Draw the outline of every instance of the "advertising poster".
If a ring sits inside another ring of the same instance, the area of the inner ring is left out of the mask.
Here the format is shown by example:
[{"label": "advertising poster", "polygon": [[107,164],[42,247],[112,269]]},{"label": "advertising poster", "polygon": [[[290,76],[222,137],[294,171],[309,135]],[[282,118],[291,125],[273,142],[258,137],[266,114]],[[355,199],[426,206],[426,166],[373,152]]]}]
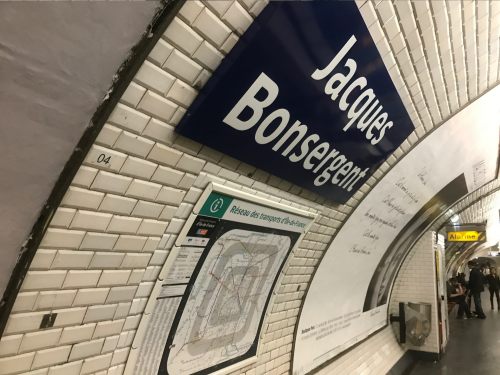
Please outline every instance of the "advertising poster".
[{"label": "advertising poster", "polygon": [[500,119],[500,87],[496,87],[468,106],[431,133],[392,168],[356,208],[335,236],[317,270],[307,292],[297,327],[293,361],[293,374],[304,374],[323,364],[373,332],[387,324],[387,311],[390,293],[396,274],[405,256],[417,238],[435,218],[457,200],[496,178],[498,158]]},{"label": "advertising poster", "polygon": [[259,335],[270,296],[279,274],[289,254],[313,219],[265,206],[217,192],[211,192],[192,221],[186,224],[189,228],[172,254],[175,258],[166,274],[140,350],[135,373],[143,375],[169,374],[176,375],[211,373],[256,355]]},{"label": "advertising poster", "polygon": [[226,57],[194,101],[175,130],[185,136],[339,203],[347,201],[373,172],[413,131],[414,127],[358,9],[354,1],[277,1],[269,3]]}]

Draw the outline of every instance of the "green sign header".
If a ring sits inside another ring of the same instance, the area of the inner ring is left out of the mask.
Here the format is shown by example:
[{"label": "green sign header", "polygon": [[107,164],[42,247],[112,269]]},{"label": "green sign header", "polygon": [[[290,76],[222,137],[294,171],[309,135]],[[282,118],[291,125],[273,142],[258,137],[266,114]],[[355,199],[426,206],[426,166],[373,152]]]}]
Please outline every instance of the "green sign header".
[{"label": "green sign header", "polygon": [[218,218],[222,218],[224,214],[233,200],[233,198],[226,195],[220,194],[221,193],[212,192],[207,199],[204,204],[200,211],[200,215],[213,217]]}]

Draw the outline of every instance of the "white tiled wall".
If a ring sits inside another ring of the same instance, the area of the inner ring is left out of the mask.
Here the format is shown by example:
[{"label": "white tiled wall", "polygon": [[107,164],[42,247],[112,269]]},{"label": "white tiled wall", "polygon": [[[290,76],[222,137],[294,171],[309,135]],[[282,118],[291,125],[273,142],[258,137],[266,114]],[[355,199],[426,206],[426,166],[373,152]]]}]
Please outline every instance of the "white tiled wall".
[{"label": "white tiled wall", "polygon": [[318,372],[318,374],[323,375],[354,374],[358,375],[375,374],[386,374],[403,355],[404,351],[396,341],[391,327],[386,327],[380,332],[371,337],[335,361],[330,365]]},{"label": "white tiled wall", "polygon": [[[498,49],[500,2],[416,1],[356,1],[416,128],[414,132],[345,205],[337,206],[291,184],[174,133],[174,129],[197,93],[254,18],[267,5],[265,0],[202,1],[190,0],[185,3],[131,83],[104,127],[73,181],[46,233],[23,285],[0,343],[0,374],[79,374],[94,373],[121,374],[150,291],[182,225],[207,183],[214,181],[254,194],[319,213],[318,219],[300,245],[290,262],[262,330],[262,344],[257,363],[238,372],[250,374],[284,374],[290,371],[294,328],[305,291],[319,260],[342,222],[370,189],[424,134],[499,81]],[[391,367],[403,354],[390,330],[386,328],[322,370],[327,373],[381,374]],[[44,314],[58,314],[53,328],[39,329]]]}]

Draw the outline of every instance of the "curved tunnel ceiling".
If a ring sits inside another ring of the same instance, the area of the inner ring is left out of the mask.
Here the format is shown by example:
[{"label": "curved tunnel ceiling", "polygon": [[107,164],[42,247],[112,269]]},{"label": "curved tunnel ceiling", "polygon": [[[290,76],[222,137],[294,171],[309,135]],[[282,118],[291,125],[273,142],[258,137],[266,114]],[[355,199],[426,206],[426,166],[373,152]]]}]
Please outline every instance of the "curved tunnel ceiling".
[{"label": "curved tunnel ceiling", "polygon": [[486,241],[479,243],[448,243],[446,250],[446,260],[448,273],[453,273],[472,257],[478,256],[483,250],[487,252],[492,249],[498,250],[499,236],[498,230],[500,223],[500,180],[496,179],[465,197],[451,207],[433,224],[432,229],[446,237],[446,227],[455,225],[468,224],[486,224]]},{"label": "curved tunnel ceiling", "polygon": [[441,232],[446,225],[453,225],[452,217],[457,215],[457,219],[456,223],[463,224],[478,222],[484,223],[487,219],[489,215],[498,205],[498,191],[500,188],[500,180],[497,178],[469,194],[455,204],[437,220],[432,229]]},{"label": "curved tunnel ceiling", "polygon": [[[127,320],[123,330],[131,333],[123,345],[129,348],[157,276],[190,209],[208,181],[214,181],[317,213],[318,218],[283,271],[284,277],[282,284],[276,286],[276,301],[269,311],[288,308],[292,322],[266,322],[263,328],[265,338],[281,330],[287,332],[283,341],[289,370],[295,324],[307,288],[323,254],[352,213],[365,202],[375,201],[374,207],[380,207],[380,197],[373,194],[378,184],[409,151],[417,148],[433,130],[438,131],[443,123],[498,86],[498,44],[500,7],[498,2],[460,3],[459,8],[448,2],[395,2],[357,1],[362,15],[416,129],[345,205],[334,204],[266,173],[174,134],[173,129],[214,69],[263,7],[253,0],[243,0],[229,3],[215,1],[187,2],[140,70],[102,131],[76,179],[49,228],[50,234],[40,247],[39,257],[19,298],[6,334],[10,338],[36,333],[36,329],[17,327],[15,321],[27,314],[40,315],[48,305],[38,305],[37,289],[32,280],[43,274],[71,276],[76,273],[70,266],[57,268],[42,260],[80,252],[78,256],[122,255],[126,260],[113,266],[117,272],[130,273],[132,281],[113,281],[116,289],[128,293],[120,303],[133,306],[119,317]],[[108,186],[94,187],[94,177],[113,177],[117,181],[131,181],[131,173],[135,182],[170,192],[168,199],[160,202],[150,197],[140,199],[143,208],[156,209],[161,205],[163,210],[154,219],[136,211],[104,207],[104,200],[130,204],[137,199]],[[93,248],[79,248],[78,238],[69,250],[57,243],[56,234],[78,232],[79,237],[88,234],[102,238],[117,238],[131,240],[143,240],[150,253],[145,255],[133,247],[116,249],[114,243],[97,251]],[[118,232],[104,233],[105,229],[95,229],[99,223],[85,223],[86,230],[71,221],[84,215],[107,220],[128,216],[128,222],[155,224],[166,233],[151,235],[125,230],[125,221]],[[138,168],[133,172],[124,172],[121,167],[105,168],[91,159],[102,148],[129,161],[140,161],[145,170]],[[132,136],[154,149],[151,154],[138,154],[136,149],[118,146],[117,139]],[[167,182],[150,183],[146,171],[153,166],[171,173]],[[78,194],[86,194],[99,202],[86,205],[74,200]],[[110,270],[104,266],[85,271],[91,274],[109,274]],[[216,33],[201,22],[202,18],[219,26]],[[426,194],[438,193],[441,187],[433,185]],[[199,51],[206,47],[212,54],[209,59]],[[173,31],[188,33],[189,38],[180,38]],[[171,113],[157,103],[171,105],[174,109]],[[477,187],[487,182],[480,179],[469,186]],[[78,311],[88,309],[86,304],[71,308]],[[59,310],[73,305],[58,304]],[[59,160],[61,166],[67,158],[67,154]],[[177,61],[177,66],[168,65],[173,60]],[[27,219],[22,228],[27,233]],[[51,189],[48,183],[44,198]],[[36,214],[30,212],[31,223]],[[353,267],[348,261],[343,267]],[[243,15],[240,20],[235,14]]]},{"label": "curved tunnel ceiling", "polygon": [[114,75],[133,47],[139,40],[158,9],[159,1],[134,2],[60,2],[22,3],[0,2],[0,111],[2,115],[2,124],[0,130],[0,147],[2,154],[0,165],[0,205],[2,212],[0,223],[0,242],[2,246],[2,257],[0,277],[0,296],[3,293],[19,252],[63,168],[95,111],[113,82]]}]

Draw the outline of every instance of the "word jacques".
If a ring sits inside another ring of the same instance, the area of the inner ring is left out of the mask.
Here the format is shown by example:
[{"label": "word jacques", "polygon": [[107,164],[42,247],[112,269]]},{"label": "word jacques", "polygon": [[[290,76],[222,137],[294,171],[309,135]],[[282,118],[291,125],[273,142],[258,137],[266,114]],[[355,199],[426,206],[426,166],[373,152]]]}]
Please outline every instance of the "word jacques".
[{"label": "word jacques", "polygon": [[[280,153],[294,163],[302,161],[302,167],[313,172],[317,176],[314,181],[314,186],[321,186],[328,181],[350,192],[356,183],[365,176],[369,168],[362,170],[328,142],[321,141],[321,137],[314,133],[310,134],[308,126],[297,120],[290,125],[290,112],[282,107],[264,116],[264,111],[275,102],[279,93],[279,86],[265,73],[262,72],[222,121],[238,131],[246,131],[259,124],[255,132],[255,141],[261,145],[273,143],[272,150]],[[335,71],[355,43],[356,39],[353,35],[325,68],[315,70],[311,76],[314,80],[320,81],[330,76],[324,87],[324,91],[334,103],[338,98],[338,106],[341,111],[345,112],[349,121],[343,128],[345,132],[353,125],[363,133],[373,146],[384,138],[386,131],[393,126],[392,121],[388,121],[388,116],[371,88],[364,89],[354,101],[351,100],[355,91],[363,90],[368,84],[365,76],[352,80],[356,72],[357,64],[353,59],[347,59],[343,67],[349,69],[347,74]]]}]

